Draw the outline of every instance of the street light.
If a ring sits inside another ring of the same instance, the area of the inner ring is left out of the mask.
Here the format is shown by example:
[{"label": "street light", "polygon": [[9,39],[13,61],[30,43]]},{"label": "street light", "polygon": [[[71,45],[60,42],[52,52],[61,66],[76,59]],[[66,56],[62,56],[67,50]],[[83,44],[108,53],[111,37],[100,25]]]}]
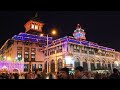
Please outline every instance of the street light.
[{"label": "street light", "polygon": [[[47,44],[46,48],[47,52],[47,74],[49,70],[49,69],[48,56],[48,40],[49,42],[48,38],[48,34],[46,34],[47,36]],[[57,33],[55,29],[53,29],[51,33],[52,35],[56,35]],[[44,34],[40,34],[40,36],[44,36]]]}]

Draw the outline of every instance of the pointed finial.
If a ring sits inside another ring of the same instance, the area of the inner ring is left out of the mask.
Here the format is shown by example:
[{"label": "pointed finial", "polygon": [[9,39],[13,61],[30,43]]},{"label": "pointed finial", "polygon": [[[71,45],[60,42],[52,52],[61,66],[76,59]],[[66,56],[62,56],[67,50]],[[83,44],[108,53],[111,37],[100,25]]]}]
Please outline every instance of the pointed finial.
[{"label": "pointed finial", "polygon": [[81,28],[80,24],[77,24],[77,25],[76,29],[80,29]]},{"label": "pointed finial", "polygon": [[35,17],[38,17],[38,10],[35,15]]}]

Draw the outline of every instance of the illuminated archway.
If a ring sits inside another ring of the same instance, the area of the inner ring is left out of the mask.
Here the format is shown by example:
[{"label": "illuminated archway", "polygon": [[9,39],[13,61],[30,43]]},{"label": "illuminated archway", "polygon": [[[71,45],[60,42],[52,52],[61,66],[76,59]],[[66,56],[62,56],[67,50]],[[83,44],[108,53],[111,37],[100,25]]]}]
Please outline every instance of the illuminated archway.
[{"label": "illuminated archway", "polygon": [[17,68],[16,68],[11,71],[14,73],[20,73],[20,70]]},{"label": "illuminated archway", "polygon": [[2,68],[2,72],[7,72],[8,71],[8,67],[4,66]]}]

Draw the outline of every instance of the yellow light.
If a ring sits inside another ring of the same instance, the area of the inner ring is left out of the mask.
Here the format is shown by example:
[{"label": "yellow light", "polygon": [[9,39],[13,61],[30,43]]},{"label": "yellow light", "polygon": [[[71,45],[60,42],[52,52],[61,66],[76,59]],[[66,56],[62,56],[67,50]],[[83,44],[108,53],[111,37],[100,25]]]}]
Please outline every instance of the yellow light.
[{"label": "yellow light", "polygon": [[54,36],[56,34],[56,30],[53,30],[52,33]]},{"label": "yellow light", "polygon": [[11,57],[7,57],[7,60],[11,60]]},{"label": "yellow light", "polygon": [[41,38],[44,34],[40,34]]},{"label": "yellow light", "polygon": [[115,66],[119,66],[119,62],[117,61],[113,62],[117,65]]}]

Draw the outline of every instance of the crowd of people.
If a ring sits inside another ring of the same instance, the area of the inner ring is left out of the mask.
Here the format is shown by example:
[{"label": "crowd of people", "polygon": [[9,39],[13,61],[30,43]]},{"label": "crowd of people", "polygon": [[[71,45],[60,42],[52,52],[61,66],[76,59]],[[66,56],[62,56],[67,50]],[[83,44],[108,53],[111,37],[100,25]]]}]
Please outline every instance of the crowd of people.
[{"label": "crowd of people", "polygon": [[59,72],[55,73],[50,73],[46,74],[46,72],[42,71],[44,72],[25,73],[16,73],[0,72],[0,79],[120,79],[120,73],[118,69],[114,68],[112,74],[111,72],[101,73],[89,71],[84,71],[84,68],[80,66],[79,66],[75,68],[74,73],[70,73],[69,70],[69,68],[62,68]]}]

